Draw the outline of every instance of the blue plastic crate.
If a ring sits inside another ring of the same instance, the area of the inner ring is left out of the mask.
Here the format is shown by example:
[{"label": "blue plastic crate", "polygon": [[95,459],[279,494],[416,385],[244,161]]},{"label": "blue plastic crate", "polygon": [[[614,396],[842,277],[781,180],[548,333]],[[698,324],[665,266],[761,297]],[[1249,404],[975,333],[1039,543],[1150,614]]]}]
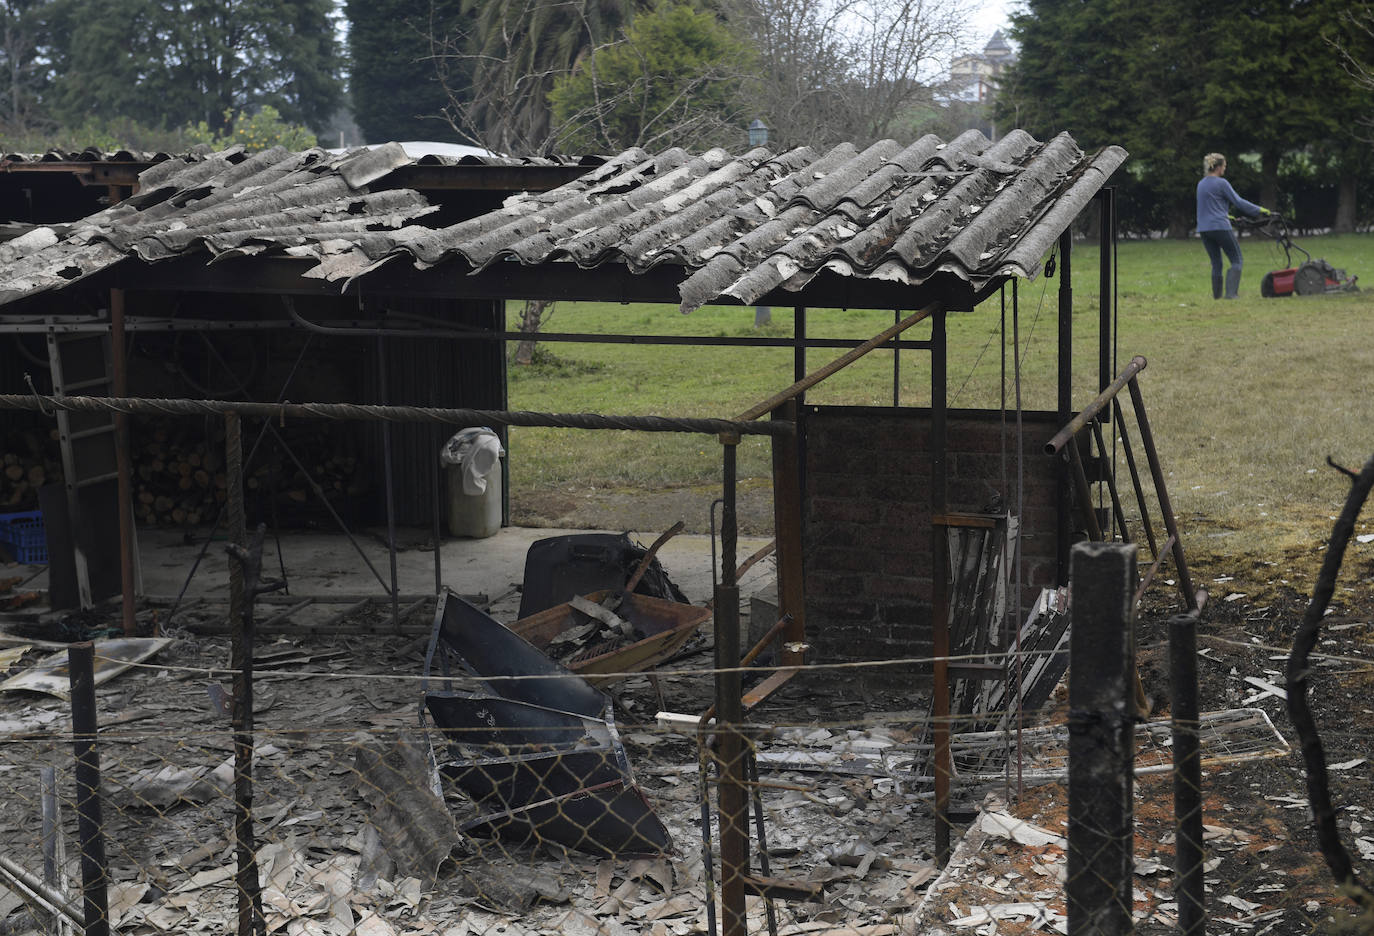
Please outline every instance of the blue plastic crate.
[{"label": "blue plastic crate", "polygon": [[43,516],[40,510],[6,514],[0,514],[0,541],[8,545],[16,560],[25,564],[47,564],[48,557]]}]

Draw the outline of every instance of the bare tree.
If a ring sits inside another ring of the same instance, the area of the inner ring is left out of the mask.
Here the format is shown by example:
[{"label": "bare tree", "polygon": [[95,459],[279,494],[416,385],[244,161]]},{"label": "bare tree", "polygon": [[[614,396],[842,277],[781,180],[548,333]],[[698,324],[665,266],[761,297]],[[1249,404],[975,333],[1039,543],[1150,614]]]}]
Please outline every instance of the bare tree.
[{"label": "bare tree", "polygon": [[[1358,86],[1368,92],[1374,93],[1374,57],[1369,56],[1374,50],[1374,4],[1364,2],[1356,4],[1340,13],[1341,30],[1335,37],[1327,40],[1337,49],[1344,68]],[[1374,142],[1374,110],[1355,117],[1356,122],[1367,131],[1365,135],[1356,135],[1362,142]]]},{"label": "bare tree", "polygon": [[514,155],[548,155],[557,139],[552,132],[548,95],[557,79],[569,73],[591,50],[612,37],[629,12],[629,0],[481,0],[471,0],[463,5],[471,14],[460,27],[447,31],[433,18],[430,29],[431,57],[448,101],[442,116],[461,137],[492,151]]},{"label": "bare tree", "polygon": [[932,100],[938,78],[964,41],[969,16],[963,0],[727,0],[728,17],[759,51],[758,74],[746,91],[756,112],[774,131],[781,145],[827,145],[846,140],[862,145],[885,136],[901,136],[899,123],[916,105]]}]

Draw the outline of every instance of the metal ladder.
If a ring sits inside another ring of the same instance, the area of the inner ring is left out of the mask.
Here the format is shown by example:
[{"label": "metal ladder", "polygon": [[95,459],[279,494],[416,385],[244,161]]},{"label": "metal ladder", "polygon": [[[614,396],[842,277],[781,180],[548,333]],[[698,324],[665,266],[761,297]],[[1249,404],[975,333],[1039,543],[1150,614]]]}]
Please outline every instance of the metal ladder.
[{"label": "metal ladder", "polygon": [[[116,428],[114,414],[58,410],[56,414],[63,471],[68,532],[74,557],[76,591],[83,610],[121,590],[118,559],[113,564],[113,577],[103,573],[112,563],[99,561],[93,569],[92,554],[97,551],[119,557],[118,497],[118,471]],[[53,396],[109,396],[112,388],[110,338],[108,332],[59,332],[55,319],[49,318],[46,336]],[[139,571],[136,542],[131,544],[136,577]]]}]

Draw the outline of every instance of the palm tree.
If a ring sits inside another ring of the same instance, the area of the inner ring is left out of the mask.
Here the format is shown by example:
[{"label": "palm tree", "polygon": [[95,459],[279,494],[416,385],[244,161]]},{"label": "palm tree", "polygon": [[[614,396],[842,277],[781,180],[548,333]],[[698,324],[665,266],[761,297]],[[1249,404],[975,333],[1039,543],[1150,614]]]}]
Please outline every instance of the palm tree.
[{"label": "palm tree", "polygon": [[[552,145],[549,93],[556,78],[570,72],[576,63],[593,48],[611,40],[632,14],[635,0],[465,0],[463,7],[472,25],[466,36],[452,37],[436,55],[449,99],[445,114],[454,128],[487,149],[514,155],[544,155]],[[461,75],[471,75],[470,84],[450,80]]]}]

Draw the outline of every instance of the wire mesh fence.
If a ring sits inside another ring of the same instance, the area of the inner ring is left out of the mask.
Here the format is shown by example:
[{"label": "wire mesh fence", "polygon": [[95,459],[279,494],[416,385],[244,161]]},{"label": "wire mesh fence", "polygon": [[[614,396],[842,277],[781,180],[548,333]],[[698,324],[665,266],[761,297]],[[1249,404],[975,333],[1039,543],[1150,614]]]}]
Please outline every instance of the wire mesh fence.
[{"label": "wire mesh fence", "polygon": [[[638,675],[595,692],[603,706],[590,714],[515,703],[464,673],[424,680],[420,652],[399,653],[382,638],[354,638],[287,649],[267,645],[260,657],[293,660],[291,667],[256,674],[251,801],[237,789],[225,640],[184,640],[97,688],[101,824],[107,879],[106,918],[113,932],[458,933],[691,933],[775,930],[780,933],[1065,932],[1073,882],[1066,776],[1068,730],[1062,697],[1048,727],[976,733],[972,717],[953,721],[955,851],[948,868],[936,866],[928,698],[910,682],[863,689],[884,667],[839,669],[811,686],[801,678],[751,715],[733,755],[724,730],[698,721],[715,689],[711,667],[667,666],[655,685]],[[87,931],[74,749],[69,700],[27,695],[5,709],[0,752],[0,867],[12,893],[1,902],[5,932]],[[1128,833],[1132,885],[1126,914],[1140,932],[1181,932],[1174,877],[1177,850],[1165,721],[1138,725],[1133,830],[1099,829],[1105,841]],[[1227,825],[1210,801],[1203,848],[1213,913],[1263,932],[1272,909],[1259,859],[1275,831]],[[1289,754],[1266,713],[1256,710],[1202,717],[1199,754],[1208,770],[1253,769]],[[235,824],[244,804],[251,810],[256,895],[245,895]],[[745,892],[743,920],[727,919],[725,895],[736,886]],[[1109,880],[1101,855],[1084,854],[1080,873]],[[745,854],[731,853],[730,824],[742,826]],[[38,896],[23,903],[12,894],[27,881]],[[246,896],[251,929],[239,929]],[[736,800],[720,794],[739,777]],[[1214,878],[1224,861],[1232,879]]]}]

